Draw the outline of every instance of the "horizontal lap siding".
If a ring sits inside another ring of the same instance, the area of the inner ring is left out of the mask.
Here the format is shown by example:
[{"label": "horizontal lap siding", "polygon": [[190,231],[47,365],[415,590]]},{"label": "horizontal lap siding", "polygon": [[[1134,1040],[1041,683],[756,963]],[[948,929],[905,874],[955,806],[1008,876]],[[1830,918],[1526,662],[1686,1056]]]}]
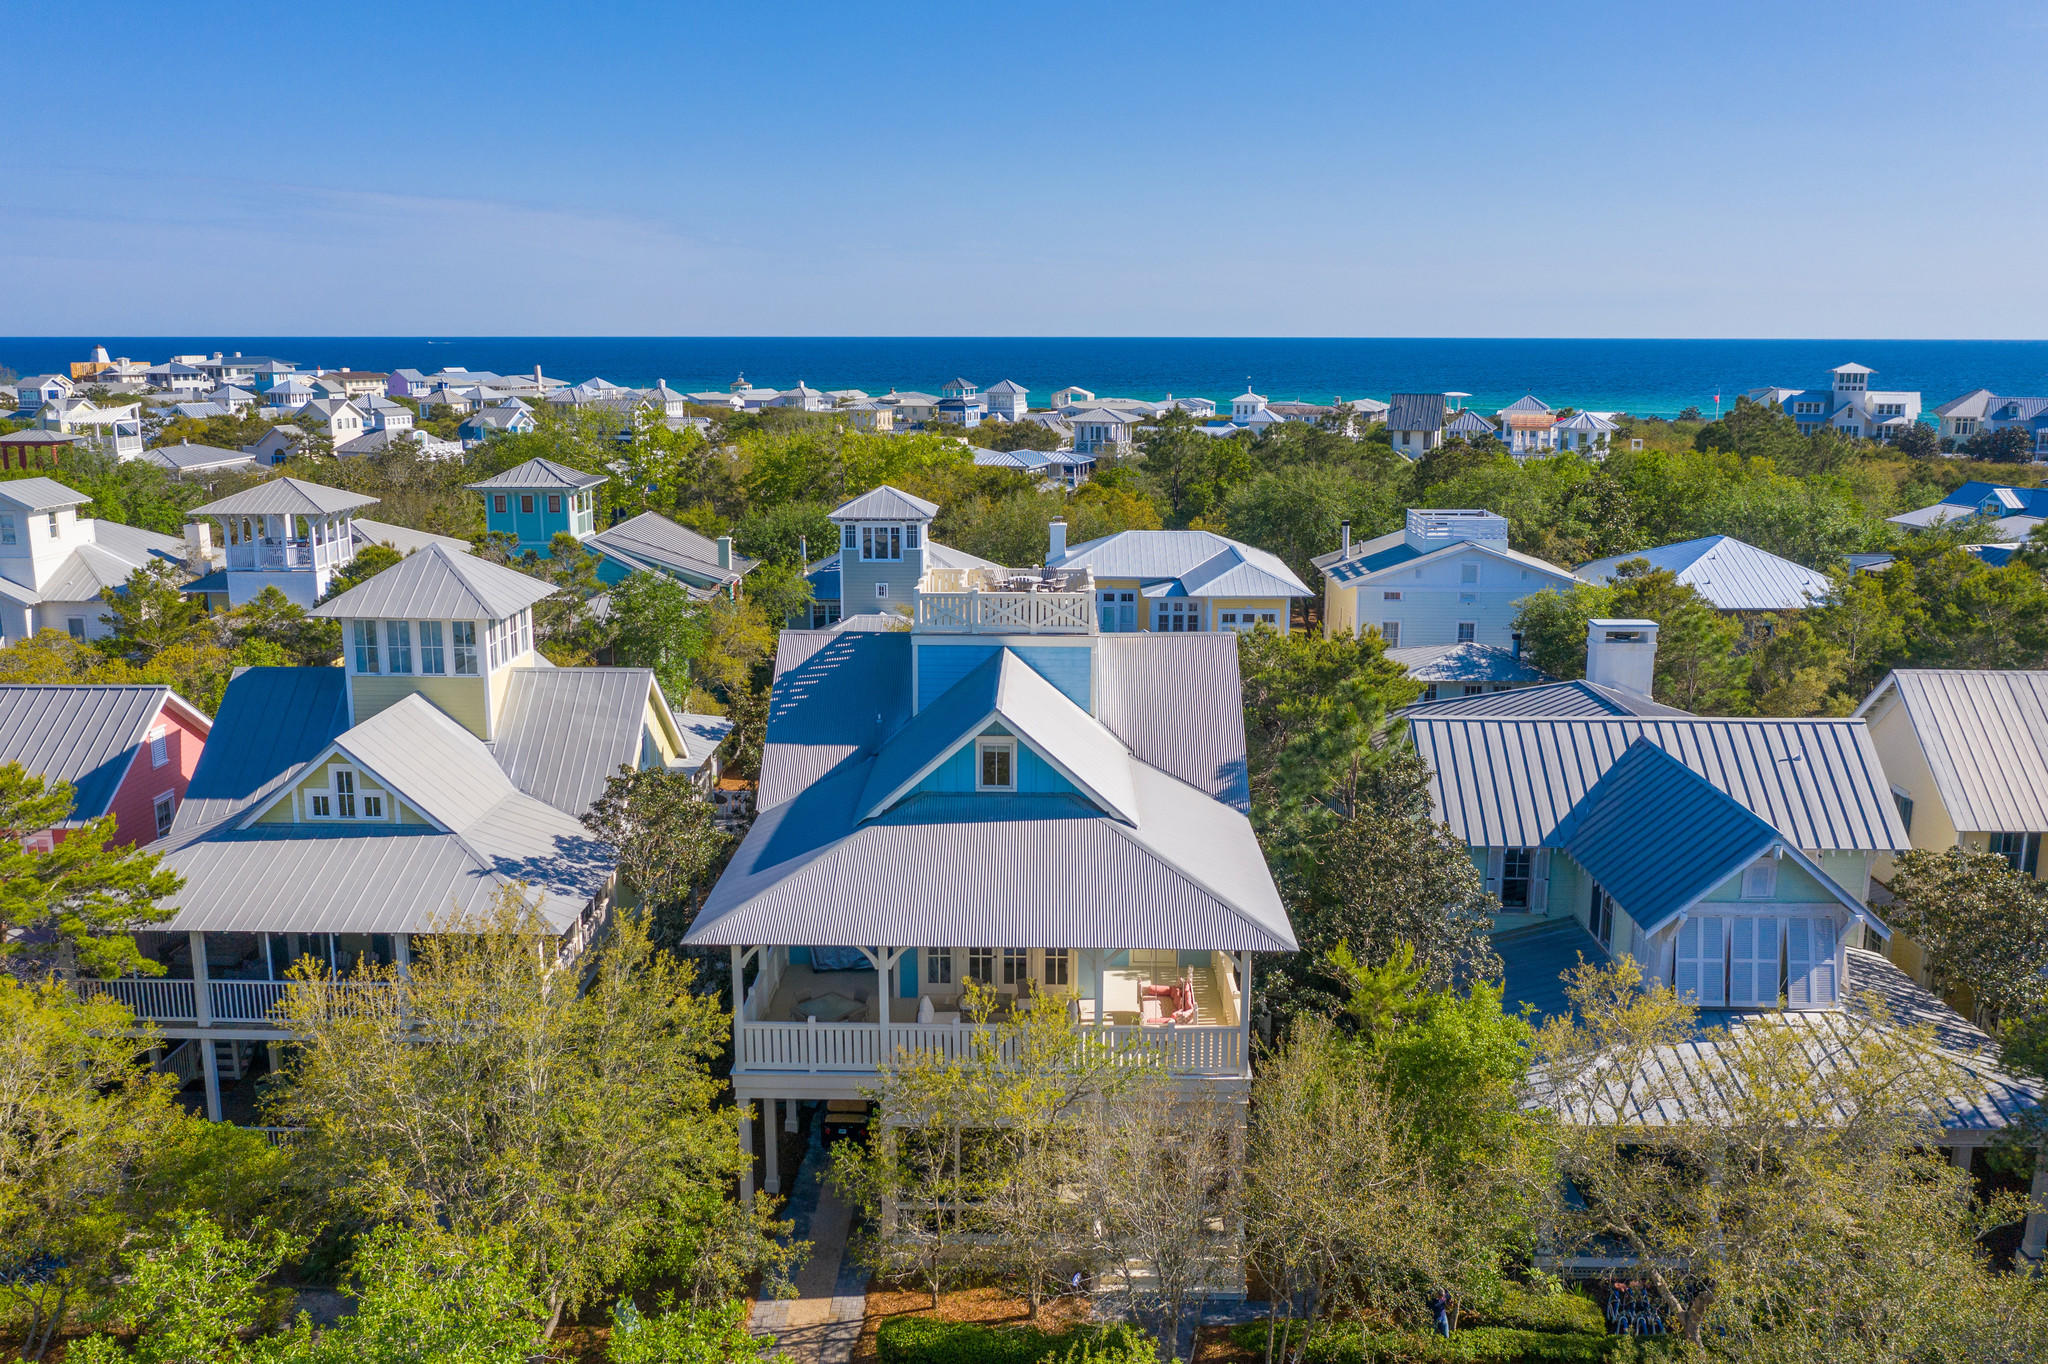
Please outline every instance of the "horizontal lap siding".
[{"label": "horizontal lap siding", "polygon": [[163,708],[149,730],[161,728],[167,737],[168,760],[163,768],[152,767],[149,743],[146,738],[136,753],[108,809],[117,819],[117,842],[147,845],[157,837],[154,809],[155,798],[167,791],[182,805],[188,785],[204,746],[205,737],[168,707]]}]

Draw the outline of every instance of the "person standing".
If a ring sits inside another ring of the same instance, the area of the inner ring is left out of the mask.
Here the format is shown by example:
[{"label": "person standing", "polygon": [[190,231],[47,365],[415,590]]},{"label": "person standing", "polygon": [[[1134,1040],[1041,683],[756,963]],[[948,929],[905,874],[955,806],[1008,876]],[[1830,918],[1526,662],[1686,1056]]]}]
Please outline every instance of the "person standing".
[{"label": "person standing", "polygon": [[1446,1291],[1439,1287],[1431,1295],[1429,1303],[1437,1330],[1447,1339],[1451,1336],[1450,1309],[1450,1300]]}]

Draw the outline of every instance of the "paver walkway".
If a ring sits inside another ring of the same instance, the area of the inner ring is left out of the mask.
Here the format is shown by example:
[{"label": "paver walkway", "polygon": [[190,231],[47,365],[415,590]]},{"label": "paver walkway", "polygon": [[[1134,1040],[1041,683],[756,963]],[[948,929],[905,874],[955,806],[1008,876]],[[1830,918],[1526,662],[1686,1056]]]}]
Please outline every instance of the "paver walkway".
[{"label": "paver walkway", "polygon": [[753,1332],[775,1336],[770,1353],[804,1364],[847,1364],[858,1341],[865,1312],[868,1272],[846,1251],[854,1211],[823,1179],[829,1162],[821,1137],[822,1115],[814,1114],[806,1149],[792,1185],[785,1211],[792,1221],[794,1239],[812,1241],[810,1255],[795,1277],[796,1298],[762,1299],[756,1302],[751,1319]]}]

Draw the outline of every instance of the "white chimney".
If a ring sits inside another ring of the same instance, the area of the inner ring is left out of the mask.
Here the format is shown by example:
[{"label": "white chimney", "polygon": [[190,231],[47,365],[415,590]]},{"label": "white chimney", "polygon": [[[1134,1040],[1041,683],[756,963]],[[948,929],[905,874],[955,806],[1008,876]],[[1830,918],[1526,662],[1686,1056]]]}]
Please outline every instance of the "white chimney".
[{"label": "white chimney", "polygon": [[1652,695],[1659,625],[1655,621],[1642,619],[1595,618],[1588,622],[1586,679],[1590,682],[1647,697]]},{"label": "white chimney", "polygon": [[715,543],[718,565],[721,569],[730,570],[732,566],[733,548],[733,538],[729,535],[718,536]]},{"label": "white chimney", "polygon": [[212,525],[210,521],[198,520],[185,523],[184,542],[187,562],[195,568],[211,564],[213,557],[211,537]]},{"label": "white chimney", "polygon": [[1049,523],[1049,545],[1047,565],[1055,565],[1064,555],[1067,548],[1067,526],[1063,517],[1053,517]]}]

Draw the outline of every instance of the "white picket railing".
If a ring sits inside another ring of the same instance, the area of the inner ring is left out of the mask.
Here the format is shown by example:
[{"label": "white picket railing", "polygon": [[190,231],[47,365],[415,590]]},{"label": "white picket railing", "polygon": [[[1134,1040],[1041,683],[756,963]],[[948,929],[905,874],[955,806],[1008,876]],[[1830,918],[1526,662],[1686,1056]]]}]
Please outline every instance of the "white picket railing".
[{"label": "white picket railing", "polygon": [[218,1022],[253,1023],[270,1023],[278,1021],[274,1015],[290,987],[287,982],[243,980],[210,981],[209,994],[214,1020]]},{"label": "white picket railing", "polygon": [[919,592],[916,599],[916,626],[926,630],[998,633],[1093,633],[1096,627],[1093,594],[1066,592],[987,592],[975,590],[963,592]]},{"label": "white picket railing", "polygon": [[137,977],[108,980],[81,980],[76,984],[80,992],[104,994],[123,1004],[138,1018],[152,1021],[183,1022],[196,1021],[196,999],[193,981]]},{"label": "white picket railing", "polygon": [[[744,1072],[857,1073],[878,1071],[883,1056],[904,1052],[935,1052],[947,1058],[964,1058],[973,1054],[976,1024],[890,1024],[885,1037],[876,1023],[740,1022],[735,1070]],[[1174,1074],[1236,1076],[1246,1072],[1242,1029],[1234,1026],[1190,1025],[1151,1027],[1124,1026],[1084,1027],[1080,1030],[1084,1039],[1099,1039],[1105,1047],[1158,1049],[1163,1065]]]}]

